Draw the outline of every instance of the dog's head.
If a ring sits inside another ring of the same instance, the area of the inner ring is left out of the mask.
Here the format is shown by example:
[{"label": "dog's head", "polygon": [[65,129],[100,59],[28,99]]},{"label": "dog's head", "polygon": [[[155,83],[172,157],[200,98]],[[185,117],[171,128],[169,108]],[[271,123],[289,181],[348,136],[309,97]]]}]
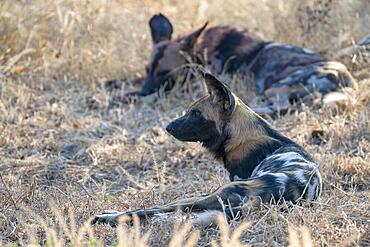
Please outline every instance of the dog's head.
[{"label": "dog's head", "polygon": [[163,14],[159,14],[152,17],[149,22],[153,44],[153,48],[146,69],[147,74],[141,93],[144,96],[152,93],[156,91],[168,81],[174,79],[175,73],[173,73],[176,69],[187,63],[184,53],[190,54],[197,40],[206,27],[207,23],[204,26],[190,34],[175,40],[171,39],[173,28],[171,23]]},{"label": "dog's head", "polygon": [[166,128],[169,133],[179,140],[184,141],[196,142],[197,141],[202,142],[205,147],[211,148],[218,146],[227,139],[228,132],[227,132],[226,127],[235,110],[237,97],[232,93],[228,87],[212,75],[207,73],[205,76],[205,83],[207,88],[208,94],[197,101],[190,106],[185,115],[171,122]]}]

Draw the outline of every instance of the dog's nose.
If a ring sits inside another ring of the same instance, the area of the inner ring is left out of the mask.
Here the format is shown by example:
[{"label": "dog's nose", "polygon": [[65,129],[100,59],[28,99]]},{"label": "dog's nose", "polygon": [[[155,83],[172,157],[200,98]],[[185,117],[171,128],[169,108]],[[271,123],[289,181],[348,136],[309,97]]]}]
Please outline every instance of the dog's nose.
[{"label": "dog's nose", "polygon": [[166,131],[170,133],[172,132],[173,128],[171,124],[170,124],[166,126]]}]

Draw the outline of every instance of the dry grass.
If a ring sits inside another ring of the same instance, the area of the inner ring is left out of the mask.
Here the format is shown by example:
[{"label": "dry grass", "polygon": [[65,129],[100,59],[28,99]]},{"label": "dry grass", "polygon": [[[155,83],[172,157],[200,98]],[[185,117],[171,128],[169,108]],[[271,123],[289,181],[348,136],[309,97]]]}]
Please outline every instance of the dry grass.
[{"label": "dry grass", "polygon": [[[334,58],[339,50],[360,39],[370,27],[370,3],[366,1],[268,1],[202,1],[198,4],[194,1],[81,1],[63,0],[46,2],[39,0],[2,0],[0,10],[0,245],[93,246],[109,245],[120,246],[192,246],[196,245],[235,246],[240,243],[256,246],[275,246],[284,245],[299,246],[369,246],[370,205],[370,154],[370,66],[347,55],[341,58],[353,71],[362,89],[355,93],[355,103],[341,107],[303,107],[298,111],[270,121],[275,127],[304,146],[321,164],[325,184],[322,198],[311,206],[279,207],[265,204],[259,210],[247,209],[241,221],[225,223],[221,220],[219,226],[206,229],[185,224],[180,227],[172,219],[155,218],[144,225],[115,230],[107,226],[89,227],[86,223],[92,215],[106,209],[124,210],[161,204],[180,198],[209,192],[228,180],[225,169],[197,144],[180,143],[165,133],[163,127],[172,119],[180,115],[187,105],[200,95],[199,84],[178,89],[170,95],[157,100],[148,99],[138,104],[107,110],[107,95],[102,88],[102,81],[109,78],[133,78],[142,74],[146,59],[151,49],[147,21],[153,13],[163,11],[174,21],[175,32],[179,34],[196,27],[208,20],[213,24],[231,24],[259,33],[267,38],[309,47]],[[238,95],[251,102],[257,101],[239,85],[232,84]],[[189,95],[188,88],[193,89]]]}]

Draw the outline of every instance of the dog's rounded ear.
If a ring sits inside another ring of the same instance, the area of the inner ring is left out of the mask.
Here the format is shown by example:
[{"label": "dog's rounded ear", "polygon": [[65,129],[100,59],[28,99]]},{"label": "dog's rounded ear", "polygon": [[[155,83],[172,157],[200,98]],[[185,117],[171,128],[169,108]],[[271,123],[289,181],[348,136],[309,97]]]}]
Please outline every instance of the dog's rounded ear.
[{"label": "dog's rounded ear", "polygon": [[179,41],[181,45],[181,50],[186,51],[188,52],[192,50],[197,40],[202,33],[204,31],[208,24],[208,22],[206,22],[203,26],[190,34],[180,39]]},{"label": "dog's rounded ear", "polygon": [[156,15],[155,15],[150,19],[149,24],[150,27],[153,44],[155,44],[161,41],[168,40],[170,40],[173,32],[173,28],[171,22],[168,20],[169,19],[160,13]]},{"label": "dog's rounded ear", "polygon": [[206,73],[204,77],[207,90],[210,95],[212,102],[216,103],[220,103],[223,109],[227,114],[231,114],[234,112],[236,104],[236,96],[234,96],[230,89],[223,83],[216,78],[216,77],[209,73]]}]

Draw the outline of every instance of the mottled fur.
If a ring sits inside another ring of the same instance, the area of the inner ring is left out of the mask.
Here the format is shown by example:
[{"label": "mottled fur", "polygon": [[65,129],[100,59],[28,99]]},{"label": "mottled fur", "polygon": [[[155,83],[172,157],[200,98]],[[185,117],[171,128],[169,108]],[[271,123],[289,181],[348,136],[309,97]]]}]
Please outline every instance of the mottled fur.
[{"label": "mottled fur", "polygon": [[319,196],[321,188],[321,176],[317,165],[312,157],[302,147],[273,129],[267,122],[254,112],[229,90],[227,86],[210,74],[205,74],[205,81],[209,94],[191,105],[186,114],[170,123],[165,129],[178,140],[194,142],[198,141],[218,159],[224,163],[225,168],[229,171],[231,183],[222,186],[212,193],[205,196],[180,200],[164,206],[146,209],[142,209],[126,212],[118,212],[102,214],[95,217],[92,223],[108,223],[114,225],[120,216],[135,214],[142,218],[155,214],[179,210],[196,213],[203,213],[208,210],[217,210],[221,211],[227,208],[226,212],[237,212],[246,203],[254,197],[259,197],[263,202],[278,201],[282,199],[295,203],[301,200],[314,200]]}]

